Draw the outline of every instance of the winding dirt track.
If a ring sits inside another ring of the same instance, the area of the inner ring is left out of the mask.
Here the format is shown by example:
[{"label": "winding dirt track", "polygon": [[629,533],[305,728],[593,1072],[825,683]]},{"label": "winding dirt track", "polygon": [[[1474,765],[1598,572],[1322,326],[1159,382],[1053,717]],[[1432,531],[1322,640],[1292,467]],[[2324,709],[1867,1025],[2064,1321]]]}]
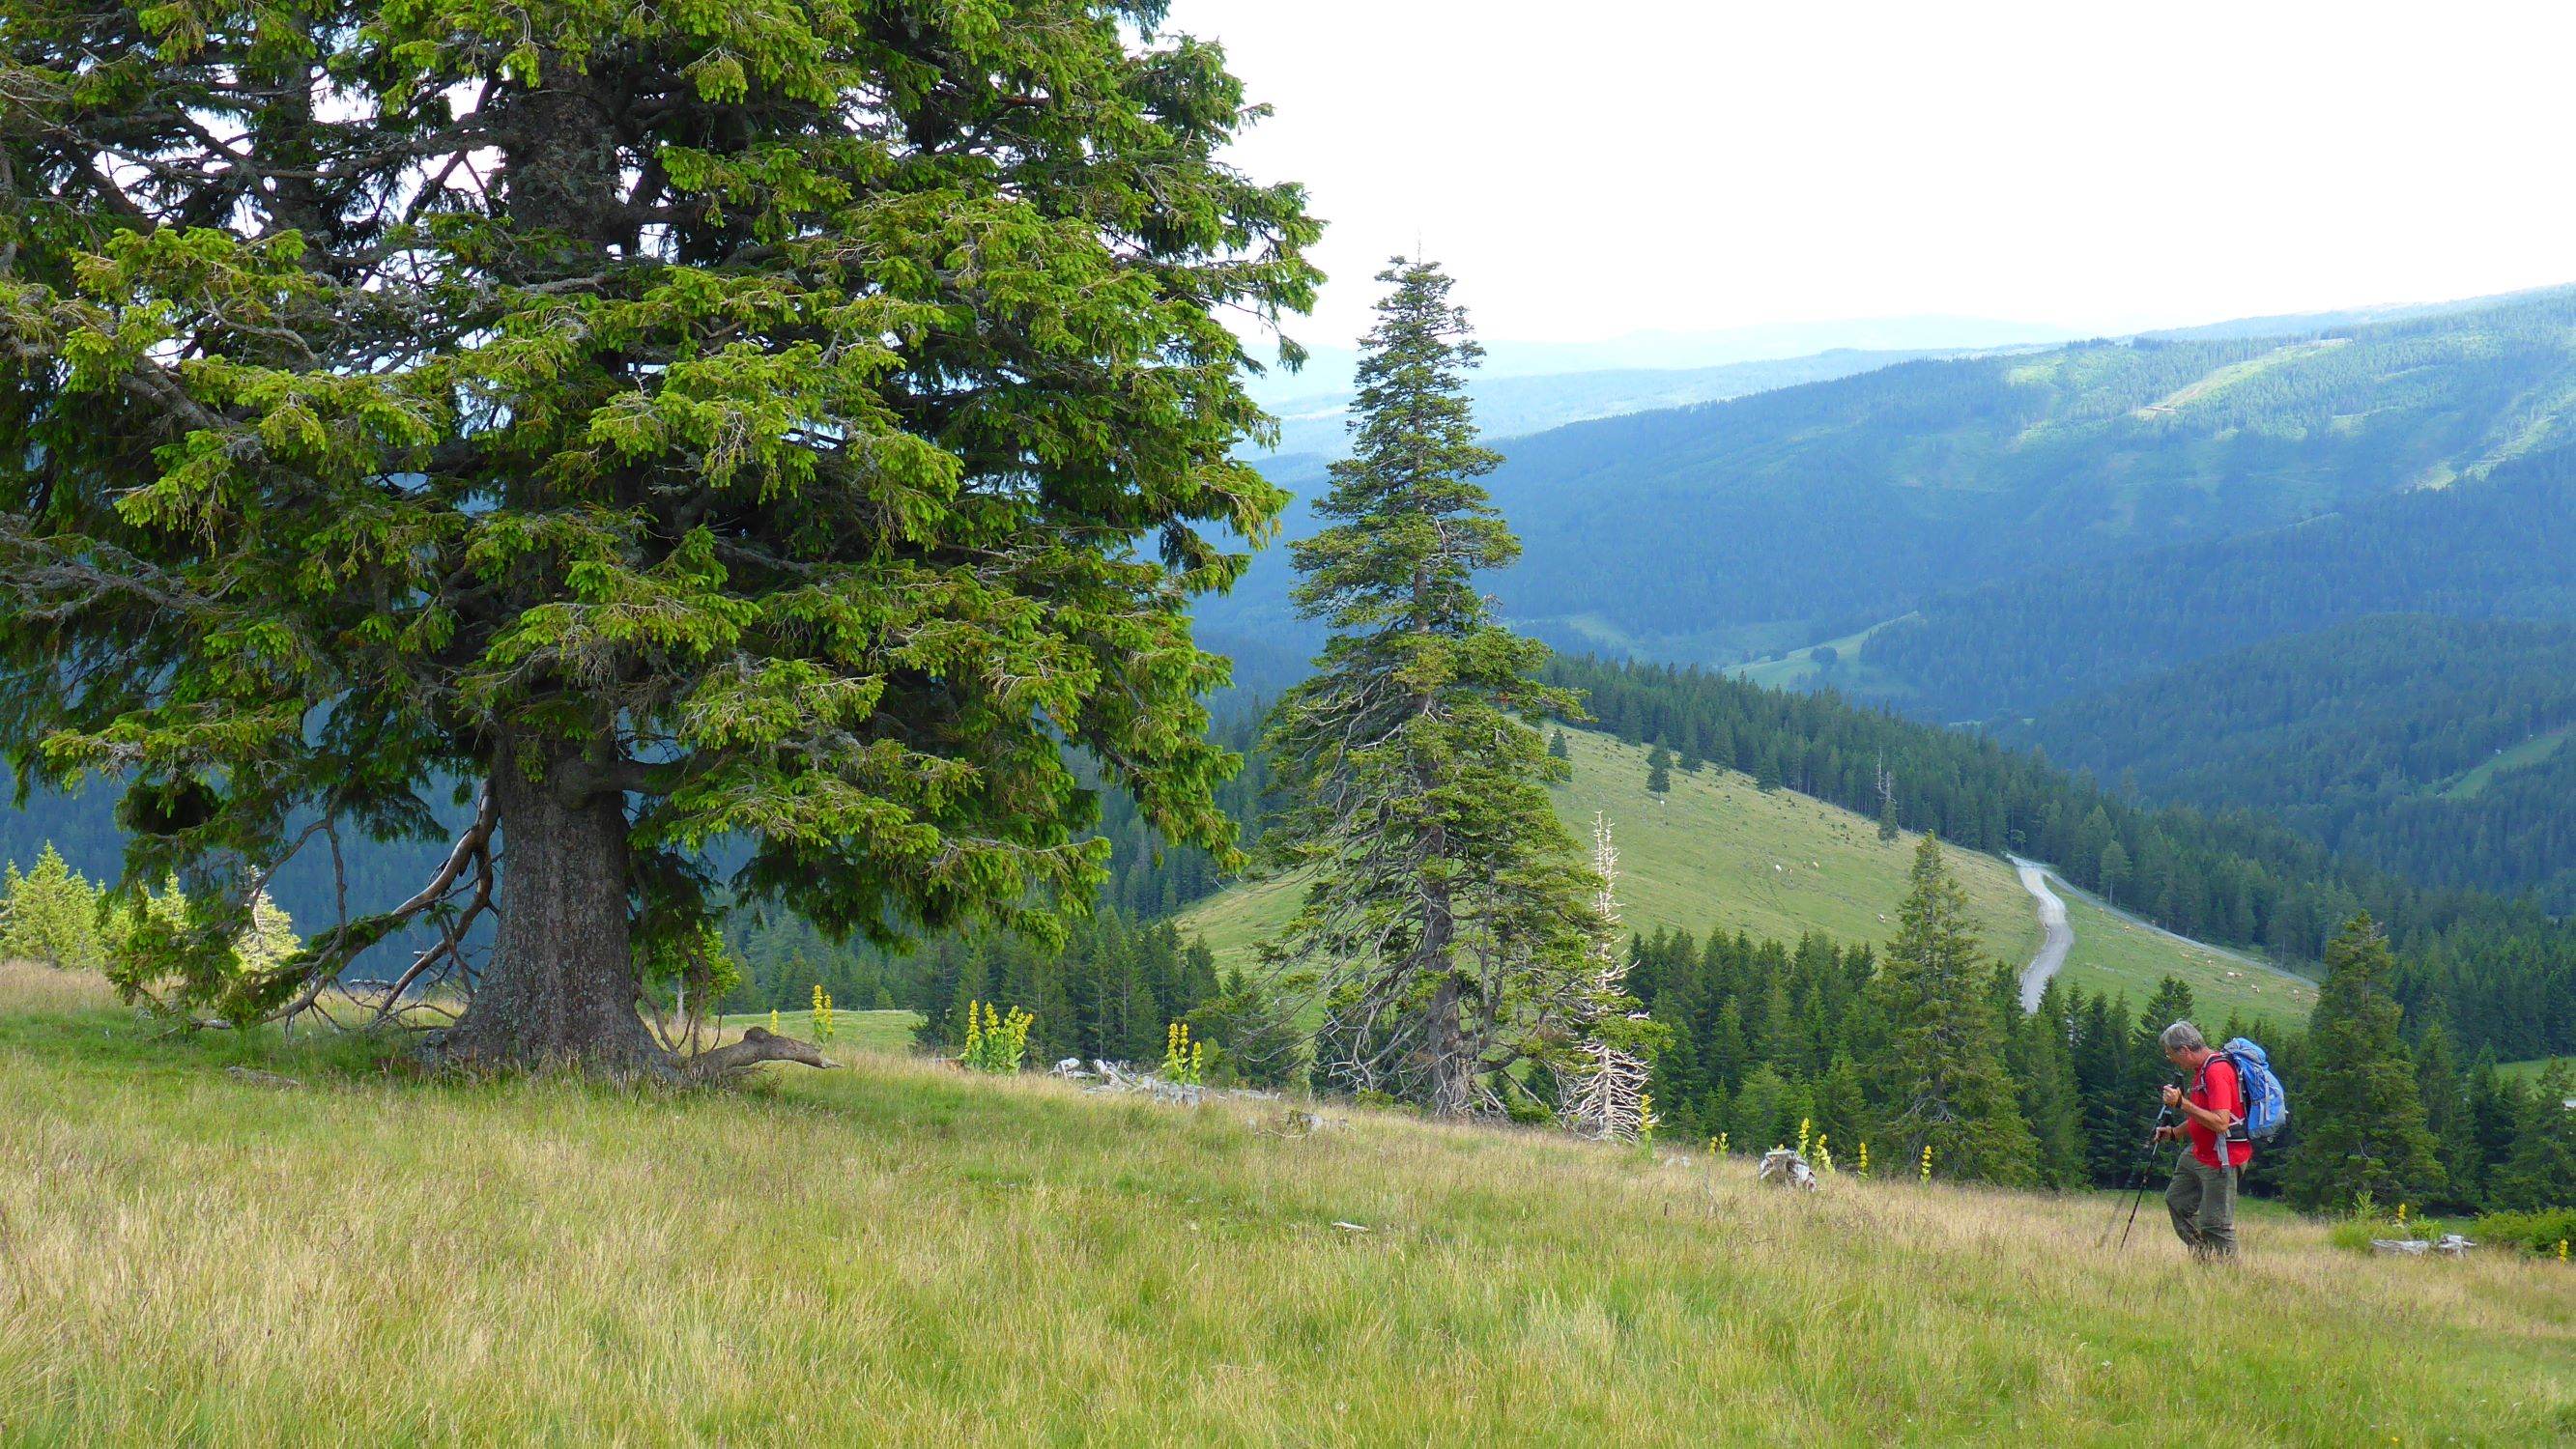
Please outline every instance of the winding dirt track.
[{"label": "winding dirt track", "polygon": [[2042,947],[2025,968],[2020,979],[2021,1004],[2025,1013],[2036,1012],[2046,984],[2063,968],[2075,939],[2065,902],[2049,889],[2043,865],[2014,856],[2008,858],[2017,871],[2022,885],[2034,897],[2044,936]]}]

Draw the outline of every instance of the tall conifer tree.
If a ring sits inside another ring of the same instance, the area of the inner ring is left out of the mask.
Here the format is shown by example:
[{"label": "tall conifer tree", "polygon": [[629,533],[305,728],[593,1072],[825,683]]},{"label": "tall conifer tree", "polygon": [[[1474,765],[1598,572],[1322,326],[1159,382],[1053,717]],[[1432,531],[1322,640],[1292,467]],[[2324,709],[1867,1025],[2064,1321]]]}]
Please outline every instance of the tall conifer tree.
[{"label": "tall conifer tree", "polygon": [[2295,1084],[2300,1137],[2285,1173],[2285,1192],[2296,1205],[2311,1209],[2344,1207],[2365,1191],[2385,1206],[2404,1201],[2422,1202],[2445,1182],[2411,1063],[2400,1038],[2401,1008],[2390,993],[2396,967],[2386,939],[2368,915],[2355,917],[2327,947],[2325,979],[2309,1027],[2307,1080]]},{"label": "tall conifer tree", "polygon": [[1907,1160],[1932,1145],[1936,1172],[2010,1184],[2028,1184],[2036,1179],[2036,1144],[2021,1115],[2003,1058],[2002,1033],[1990,1000],[1988,964],[1967,917],[1967,897],[1943,857],[1937,838],[1927,833],[1916,852],[1909,893],[1899,908],[1899,925],[1877,984],[1892,1026],[1891,1040],[1879,1066],[1888,1131]]},{"label": "tall conifer tree", "polygon": [[1273,865],[1312,872],[1300,912],[1266,952],[1275,964],[1315,970],[1331,1003],[1319,1067],[1350,1086],[1392,1091],[1453,1115],[1499,1104],[1493,1076],[1532,1048],[1538,1031],[1576,999],[1596,878],[1580,866],[1543,788],[1567,773],[1546,751],[1537,726],[1543,716],[1582,717],[1574,694],[1532,680],[1548,651],[1499,625],[1474,576],[1513,562],[1520,546],[1477,480],[1501,459],[1478,444],[1461,373],[1482,356],[1438,266],[1399,259],[1377,279],[1390,285],[1359,369],[1351,456],[1332,465],[1333,489],[1316,507],[1327,528],[1295,546],[1298,609],[1334,631],[1310,678],[1281,698],[1266,736],[1285,806],[1262,841]]},{"label": "tall conifer tree", "polygon": [[[1254,185],[1221,152],[1259,115],[1214,47],[1163,32],[1160,0],[1018,0],[1006,5],[495,6],[468,0],[305,6],[7,5],[0,40],[0,748],[21,785],[111,776],[125,795],[125,896],[177,872],[191,909],[179,928],[137,931],[135,975],[182,1006],[245,1021],[295,1010],[362,950],[445,914],[499,917],[474,985],[449,1052],[486,1066],[578,1062],[613,1074],[677,1070],[637,1015],[638,970],[698,946],[724,897],[883,939],[988,920],[1050,933],[1105,874],[1095,798],[1061,747],[1083,745],[1165,840],[1233,853],[1213,789],[1232,767],[1199,706],[1226,666],[1192,646],[1188,600],[1239,575],[1224,536],[1262,534],[1285,498],[1233,454],[1262,424],[1230,318],[1302,309],[1317,277],[1300,255],[1319,233],[1297,188]],[[235,971],[232,948],[263,882],[325,822],[380,838],[443,834],[431,801],[463,781],[482,804],[439,875],[402,907],[333,924],[273,970]],[[705,849],[719,840],[739,867],[719,884]]]}]

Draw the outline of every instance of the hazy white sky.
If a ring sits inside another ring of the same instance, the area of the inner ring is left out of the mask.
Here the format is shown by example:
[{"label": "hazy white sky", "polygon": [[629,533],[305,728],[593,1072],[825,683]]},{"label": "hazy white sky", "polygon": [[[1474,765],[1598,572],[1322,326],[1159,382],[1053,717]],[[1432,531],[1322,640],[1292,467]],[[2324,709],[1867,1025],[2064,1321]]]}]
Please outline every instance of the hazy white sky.
[{"label": "hazy white sky", "polygon": [[1304,180],[1331,228],[1319,259],[1334,278],[1303,340],[1342,344],[1363,327],[1381,260],[1415,245],[1448,264],[1486,337],[1567,340],[1769,322],[1942,313],[2112,331],[2369,303],[2444,299],[2576,280],[2576,186],[2571,186],[2576,6],[2426,0],[2401,7],[2346,3],[1910,3],[1441,0],[1174,0],[1172,27],[1224,41],[1234,70],[1279,113],[1238,148],[1236,161],[1261,178]]}]

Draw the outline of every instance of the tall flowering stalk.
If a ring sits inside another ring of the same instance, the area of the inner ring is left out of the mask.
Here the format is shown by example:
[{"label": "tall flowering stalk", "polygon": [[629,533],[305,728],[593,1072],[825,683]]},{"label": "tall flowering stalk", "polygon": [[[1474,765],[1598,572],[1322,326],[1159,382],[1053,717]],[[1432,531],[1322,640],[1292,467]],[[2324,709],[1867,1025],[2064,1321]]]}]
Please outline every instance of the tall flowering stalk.
[{"label": "tall flowering stalk", "polygon": [[1646,1093],[1652,1054],[1664,1030],[1649,1019],[1623,985],[1630,965],[1622,946],[1616,888],[1618,858],[1607,817],[1597,814],[1593,826],[1593,870],[1600,883],[1593,903],[1592,948],[1577,1018],[1580,1034],[1563,1069],[1563,1118],[1569,1128],[1582,1136],[1604,1141],[1632,1141],[1651,1131]]},{"label": "tall flowering stalk", "polygon": [[1185,1086],[1201,1086],[1205,1078],[1205,1042],[1193,1039],[1187,1023],[1174,1022],[1167,1028],[1167,1048],[1161,1075],[1168,1081]]},{"label": "tall flowering stalk", "polygon": [[968,1032],[961,1064],[972,1070],[995,1075],[1014,1074],[1019,1070],[1027,1048],[1027,1037],[1034,1018],[1029,1012],[1015,1006],[1005,1018],[993,1004],[970,1001],[967,1014]]}]

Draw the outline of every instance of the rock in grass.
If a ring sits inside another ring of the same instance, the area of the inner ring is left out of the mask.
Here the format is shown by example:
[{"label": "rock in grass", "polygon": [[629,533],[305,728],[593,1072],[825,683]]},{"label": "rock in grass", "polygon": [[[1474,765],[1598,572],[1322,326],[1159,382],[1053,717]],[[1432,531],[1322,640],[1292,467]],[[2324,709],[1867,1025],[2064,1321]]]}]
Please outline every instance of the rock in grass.
[{"label": "rock in grass", "polygon": [[1777,1186],[1813,1191],[1820,1186],[1816,1173],[1802,1155],[1792,1149],[1779,1148],[1765,1154],[1756,1168],[1758,1180]]},{"label": "rock in grass", "polygon": [[247,1084],[272,1089],[301,1089],[305,1084],[298,1079],[260,1070],[236,1065],[226,1069],[229,1077]]}]

